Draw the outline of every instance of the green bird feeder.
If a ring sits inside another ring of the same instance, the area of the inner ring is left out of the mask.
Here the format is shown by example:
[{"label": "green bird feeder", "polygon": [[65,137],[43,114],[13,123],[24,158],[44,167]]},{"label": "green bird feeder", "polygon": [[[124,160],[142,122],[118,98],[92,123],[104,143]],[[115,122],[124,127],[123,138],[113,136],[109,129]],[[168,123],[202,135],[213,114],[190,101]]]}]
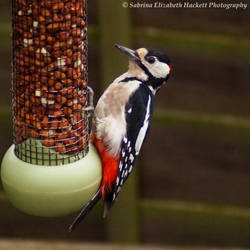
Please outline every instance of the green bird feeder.
[{"label": "green bird feeder", "polygon": [[66,215],[77,211],[90,200],[98,189],[102,178],[101,162],[95,149],[89,141],[90,131],[90,113],[93,108],[87,83],[87,17],[86,8],[86,0],[12,0],[12,82],[13,104],[13,127],[14,143],[8,150],[3,159],[1,169],[1,175],[3,186],[12,204],[23,212],[34,215],[50,217]]}]

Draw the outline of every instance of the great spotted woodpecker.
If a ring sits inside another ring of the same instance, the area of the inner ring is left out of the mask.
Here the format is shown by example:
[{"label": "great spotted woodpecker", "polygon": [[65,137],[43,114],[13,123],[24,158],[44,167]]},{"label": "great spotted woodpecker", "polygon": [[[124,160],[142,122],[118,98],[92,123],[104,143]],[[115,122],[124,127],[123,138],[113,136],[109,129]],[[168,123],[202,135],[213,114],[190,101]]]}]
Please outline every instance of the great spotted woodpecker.
[{"label": "great spotted woodpecker", "polygon": [[89,203],[84,207],[68,230],[72,231],[81,221],[101,198],[104,200],[104,212],[103,216],[106,217],[107,213],[115,201],[120,190],[123,185],[132,171],[136,158],[147,135],[151,124],[154,105],[154,97],[156,93],[160,88],[169,78],[172,68],[169,58],[161,52],[155,50],[143,48],[133,50],[116,44],[117,48],[129,56],[129,66],[128,71],[117,78],[109,86],[99,100],[95,109],[94,132],[94,144],[98,151],[101,158],[103,171],[102,182],[98,191]]}]

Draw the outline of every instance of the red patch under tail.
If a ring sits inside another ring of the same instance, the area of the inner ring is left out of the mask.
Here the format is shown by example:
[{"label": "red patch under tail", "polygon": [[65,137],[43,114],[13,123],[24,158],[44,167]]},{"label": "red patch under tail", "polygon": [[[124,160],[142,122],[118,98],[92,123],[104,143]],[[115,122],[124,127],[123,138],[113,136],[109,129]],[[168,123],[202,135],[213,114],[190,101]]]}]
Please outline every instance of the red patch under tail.
[{"label": "red patch under tail", "polygon": [[100,188],[102,197],[104,198],[108,193],[112,191],[112,187],[116,180],[118,168],[118,157],[114,157],[109,154],[107,147],[106,149],[102,142],[102,141],[96,138],[94,138],[94,144],[98,151],[100,155],[102,161],[102,165],[103,173],[102,182]]}]

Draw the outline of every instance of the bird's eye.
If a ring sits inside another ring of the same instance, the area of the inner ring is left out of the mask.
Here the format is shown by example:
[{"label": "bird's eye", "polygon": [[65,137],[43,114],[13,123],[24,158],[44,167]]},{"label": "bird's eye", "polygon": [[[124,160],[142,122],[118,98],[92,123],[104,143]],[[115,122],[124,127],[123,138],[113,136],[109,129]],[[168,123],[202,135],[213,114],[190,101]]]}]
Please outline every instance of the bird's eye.
[{"label": "bird's eye", "polygon": [[153,56],[149,56],[149,58],[148,56],[146,60],[151,64],[153,64],[155,62],[155,58]]}]

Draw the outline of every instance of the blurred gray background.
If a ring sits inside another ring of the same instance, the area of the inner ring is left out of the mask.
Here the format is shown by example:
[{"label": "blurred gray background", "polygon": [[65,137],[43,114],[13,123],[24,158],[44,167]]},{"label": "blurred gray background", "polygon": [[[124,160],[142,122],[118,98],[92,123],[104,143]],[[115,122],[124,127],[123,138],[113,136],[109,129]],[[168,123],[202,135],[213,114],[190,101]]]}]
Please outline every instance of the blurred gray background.
[{"label": "blurred gray background", "polygon": [[[101,219],[101,205],[97,206],[76,231],[72,234],[67,234],[67,227],[73,217],[47,219],[22,214],[9,203],[2,190],[0,192],[0,238],[11,238],[28,239],[106,242],[122,242],[140,244],[185,246],[250,247],[250,59],[250,10],[200,9],[166,9],[122,8],[123,1],[90,0],[88,4],[89,22],[89,84],[95,91],[95,102],[105,87],[113,78],[126,70],[126,60],[114,47],[115,42],[135,48],[142,47],[155,48],[164,52],[171,58],[174,69],[168,84],[163,87],[156,98],[156,108],[152,128],[138,161],[136,173],[121,194],[117,203],[112,210],[110,221]],[[11,102],[10,86],[11,65],[11,18],[10,1],[1,0],[0,5],[0,118],[1,122],[0,143],[0,159],[12,143]]]}]

